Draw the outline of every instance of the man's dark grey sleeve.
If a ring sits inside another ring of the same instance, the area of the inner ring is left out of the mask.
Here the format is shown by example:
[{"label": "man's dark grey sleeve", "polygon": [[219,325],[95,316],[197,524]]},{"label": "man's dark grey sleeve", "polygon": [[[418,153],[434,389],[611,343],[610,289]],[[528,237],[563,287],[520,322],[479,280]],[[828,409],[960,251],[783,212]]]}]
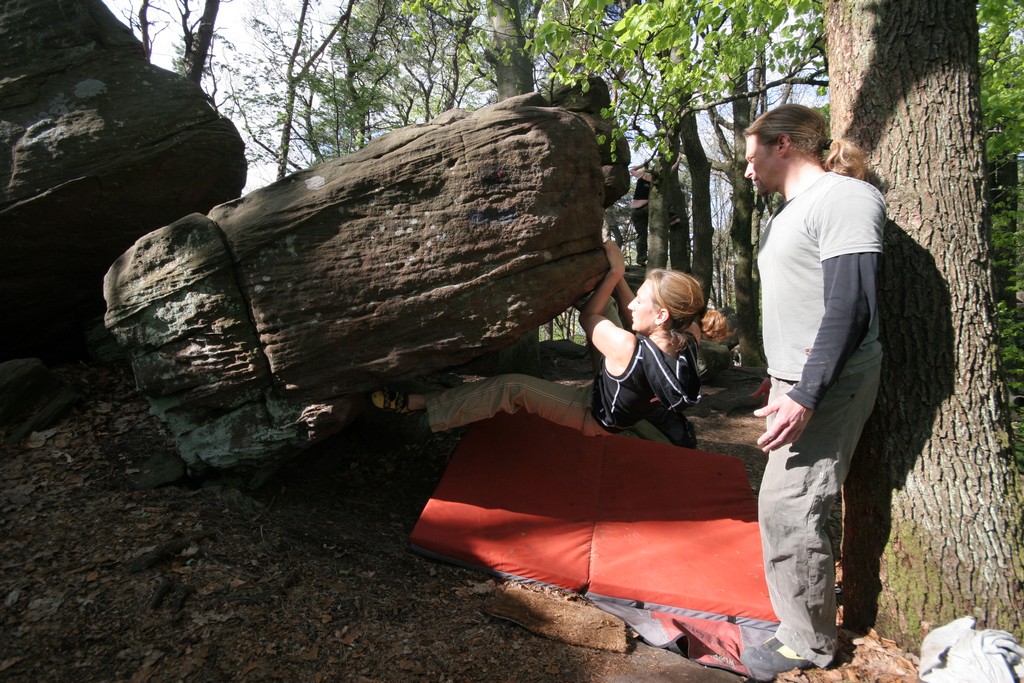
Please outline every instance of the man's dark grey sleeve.
[{"label": "man's dark grey sleeve", "polygon": [[877,253],[857,253],[833,257],[822,262],[824,285],[824,315],[799,383],[788,393],[789,397],[806,408],[815,409],[829,388],[838,378],[847,361],[863,340],[873,320],[877,316],[876,299],[877,286],[876,279],[881,255]]}]

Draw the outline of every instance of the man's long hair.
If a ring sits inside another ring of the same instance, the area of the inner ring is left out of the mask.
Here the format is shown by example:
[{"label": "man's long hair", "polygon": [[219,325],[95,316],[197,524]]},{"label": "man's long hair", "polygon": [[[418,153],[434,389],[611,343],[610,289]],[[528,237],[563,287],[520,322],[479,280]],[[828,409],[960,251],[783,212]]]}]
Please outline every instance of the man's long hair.
[{"label": "man's long hair", "polygon": [[852,142],[842,139],[833,140],[829,138],[828,122],[820,112],[800,104],[784,104],[761,115],[746,129],[745,136],[755,135],[760,143],[772,145],[784,134],[790,138],[794,147],[806,156],[818,160],[825,170],[864,180],[869,180],[870,170],[864,152]]}]

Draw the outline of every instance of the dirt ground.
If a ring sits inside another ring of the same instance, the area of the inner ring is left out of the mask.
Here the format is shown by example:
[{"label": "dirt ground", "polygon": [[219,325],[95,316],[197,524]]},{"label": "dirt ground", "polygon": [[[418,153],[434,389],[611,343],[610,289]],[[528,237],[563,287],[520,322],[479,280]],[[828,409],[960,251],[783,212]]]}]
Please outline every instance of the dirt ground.
[{"label": "dirt ground", "polygon": [[[627,652],[611,652],[549,639],[487,612],[499,583],[483,574],[421,558],[409,551],[408,537],[458,441],[459,433],[438,435],[409,446],[359,424],[301,456],[255,493],[193,483],[140,491],[132,486],[141,463],[154,453],[174,451],[173,440],[138,395],[127,367],[79,364],[55,369],[84,399],[61,424],[4,450],[0,463],[0,681],[205,681],[510,682],[741,681],[739,676],[703,667],[630,638]],[[760,381],[759,371],[734,367],[707,386],[705,400],[691,413],[704,449],[743,458],[755,483],[764,458],[753,446],[762,424],[750,414],[749,395]],[[783,681],[915,681],[914,664],[892,644],[876,634],[845,633],[838,669],[780,676]],[[545,375],[564,381],[579,381],[589,376],[589,363],[545,355]],[[555,602],[571,597],[533,588]]]}]

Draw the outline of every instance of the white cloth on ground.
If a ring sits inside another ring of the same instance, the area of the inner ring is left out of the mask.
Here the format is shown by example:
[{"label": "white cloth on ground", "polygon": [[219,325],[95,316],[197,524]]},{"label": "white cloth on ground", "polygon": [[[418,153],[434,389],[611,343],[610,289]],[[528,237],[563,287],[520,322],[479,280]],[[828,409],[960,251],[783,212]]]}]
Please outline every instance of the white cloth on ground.
[{"label": "white cloth on ground", "polygon": [[1024,676],[1024,649],[1010,633],[991,629],[976,631],[974,617],[963,617],[930,632],[922,642],[919,679],[925,683],[1018,683]]}]

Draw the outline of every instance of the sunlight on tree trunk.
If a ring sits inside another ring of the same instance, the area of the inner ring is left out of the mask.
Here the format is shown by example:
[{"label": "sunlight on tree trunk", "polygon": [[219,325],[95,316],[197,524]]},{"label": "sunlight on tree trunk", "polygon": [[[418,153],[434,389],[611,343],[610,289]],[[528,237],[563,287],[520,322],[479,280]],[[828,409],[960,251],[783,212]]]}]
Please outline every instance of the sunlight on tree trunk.
[{"label": "sunlight on tree trunk", "polygon": [[648,259],[646,264],[648,269],[666,268],[668,263],[669,237],[668,233],[669,215],[669,199],[664,186],[668,181],[665,174],[661,170],[665,165],[659,161],[653,174],[654,180],[650,190],[648,206]]},{"label": "sunlight on tree trunk", "polygon": [[1024,539],[1021,478],[1011,455],[1005,389],[999,371],[989,229],[986,219],[985,175],[979,96],[977,5],[965,0],[876,1],[832,0],[827,10],[833,136],[851,138],[868,152],[886,194],[889,210],[879,302],[885,363],[879,401],[862,439],[845,491],[846,513],[843,550],[845,622],[859,631],[871,626],[909,648],[918,645],[929,629],[965,615],[977,617],[982,628],[999,628],[1023,636]]},{"label": "sunlight on tree trunk", "polygon": [[487,50],[486,57],[494,72],[497,85],[498,99],[502,100],[522,94],[533,92],[535,88],[532,57],[527,48],[527,38],[524,28],[524,21],[535,18],[539,5],[532,5],[522,0],[489,0],[487,6],[491,29],[491,44]]},{"label": "sunlight on tree trunk", "polygon": [[713,232],[710,183],[711,179],[711,166],[699,136],[696,112],[689,112],[683,117],[681,129],[682,145],[691,177],[693,249],[691,258],[692,274],[701,284],[705,292],[709,292],[713,283]]},{"label": "sunlight on tree trunk", "polygon": [[[691,225],[688,196],[680,185],[678,157],[678,151],[675,160],[671,161],[676,170],[672,171],[669,182],[665,184],[665,191],[668,198],[669,205],[676,214],[678,221],[669,224],[668,237],[669,268],[689,273],[692,269],[690,248],[691,232]],[[680,148],[677,141],[673,148]],[[674,138],[678,141],[679,136],[675,134]]]},{"label": "sunlight on tree trunk", "polygon": [[[731,180],[733,209],[729,231],[734,255],[734,281],[737,318],[739,322],[739,342],[737,350],[745,366],[766,366],[761,344],[759,318],[760,298],[754,275],[756,263],[754,244],[754,204],[755,198],[752,181],[744,177],[746,166],[746,140],[744,132],[751,122],[755,100],[737,99],[732,103],[733,123],[733,155],[728,171]],[[748,79],[745,75],[737,80],[737,91],[746,91]]]}]

